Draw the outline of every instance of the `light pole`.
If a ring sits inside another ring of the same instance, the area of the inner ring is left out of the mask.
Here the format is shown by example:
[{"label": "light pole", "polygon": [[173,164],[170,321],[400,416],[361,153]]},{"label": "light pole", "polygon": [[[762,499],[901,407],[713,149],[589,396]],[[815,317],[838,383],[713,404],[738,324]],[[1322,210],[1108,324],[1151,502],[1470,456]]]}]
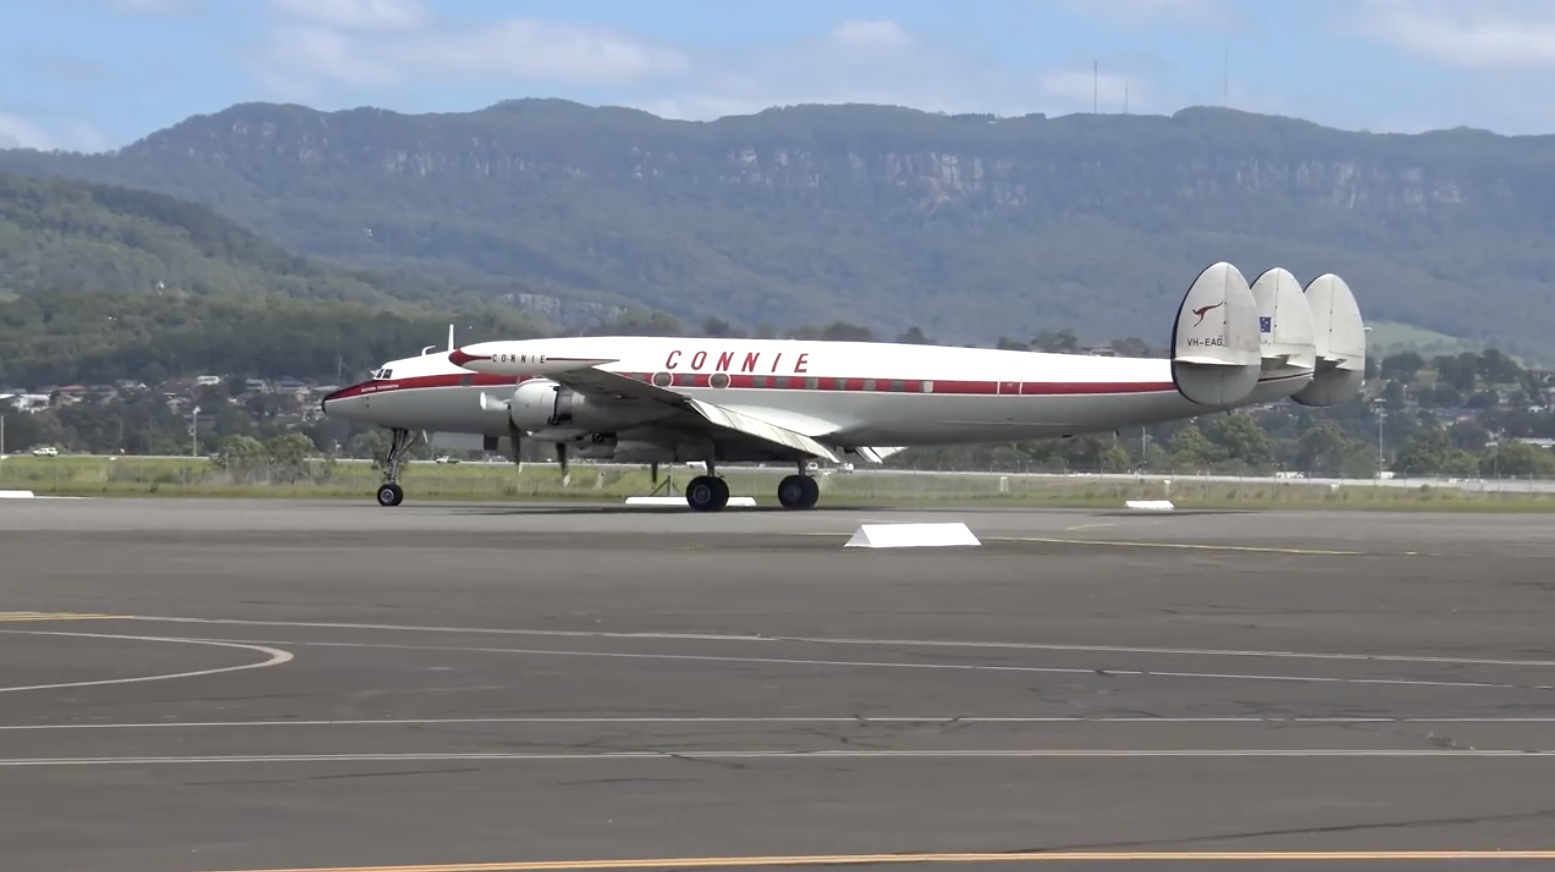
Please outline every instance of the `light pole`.
[{"label": "light pole", "polygon": [[1381,480],[1383,476],[1384,466],[1383,428],[1386,415],[1386,410],[1378,401],[1377,410],[1377,479]]}]

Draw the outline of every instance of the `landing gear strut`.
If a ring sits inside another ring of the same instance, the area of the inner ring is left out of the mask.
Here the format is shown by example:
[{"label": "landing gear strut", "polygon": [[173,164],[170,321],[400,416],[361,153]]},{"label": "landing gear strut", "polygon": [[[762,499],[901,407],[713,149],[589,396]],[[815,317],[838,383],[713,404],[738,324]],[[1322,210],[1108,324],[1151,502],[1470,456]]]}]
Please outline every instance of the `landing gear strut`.
[{"label": "landing gear strut", "polygon": [[805,473],[803,465],[800,465],[800,473],[783,477],[778,486],[778,499],[784,509],[809,509],[815,507],[819,497],[819,484],[815,479]]},{"label": "landing gear strut", "polygon": [[418,433],[404,428],[392,428],[391,433],[391,442],[386,460],[384,472],[384,483],[377,489],[377,499],[380,506],[391,507],[400,505],[404,498],[404,491],[397,481],[407,453],[414,443]]}]

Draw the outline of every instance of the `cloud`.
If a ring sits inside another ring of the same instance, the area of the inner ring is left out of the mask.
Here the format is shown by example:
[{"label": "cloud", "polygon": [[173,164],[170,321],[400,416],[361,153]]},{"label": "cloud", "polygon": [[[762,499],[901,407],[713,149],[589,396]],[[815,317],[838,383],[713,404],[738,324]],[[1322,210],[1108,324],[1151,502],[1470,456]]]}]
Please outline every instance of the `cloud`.
[{"label": "cloud", "polygon": [[1019,70],[955,48],[943,40],[921,38],[891,20],[851,20],[838,23],[819,37],[739,55],[712,53],[699,57],[695,74],[676,82],[674,88],[634,104],[666,117],[702,120],[728,114],[746,114],[770,107],[808,103],[876,103],[951,113],[989,113],[1007,116],[1038,112],[1054,114],[1091,110],[1094,101],[1104,111],[1121,111],[1126,97],[1134,110],[1162,100],[1133,62],[1103,62],[1104,70],[1095,76],[1090,60],[1043,70]]},{"label": "cloud", "polygon": [[76,2],[88,2],[106,6],[114,11],[130,14],[171,17],[203,12],[206,0],[76,0]]},{"label": "cloud", "polygon": [[431,14],[427,8],[414,0],[272,0],[271,8],[281,15],[303,22],[351,30],[411,30],[431,25]]},{"label": "cloud", "polygon": [[85,122],[73,121],[49,127],[21,116],[0,110],[0,148],[29,148],[47,151],[52,150],[95,152],[106,150],[110,147],[108,139],[100,132]]},{"label": "cloud", "polygon": [[1058,5],[1068,8],[1077,13],[1105,19],[1128,27],[1147,29],[1174,27],[1244,34],[1256,29],[1252,18],[1243,11],[1221,0],[1050,0]]},{"label": "cloud", "polygon": [[471,26],[439,20],[427,5],[411,0],[270,0],[276,25],[259,50],[256,66],[267,84],[297,96],[310,95],[327,86],[390,86],[413,82],[449,84],[513,83],[619,86],[687,71],[690,62],[682,52],[612,29],[517,17]]},{"label": "cloud", "polygon": [[1380,41],[1438,64],[1473,70],[1522,69],[1555,65],[1555,5],[1541,0],[1476,0],[1469,2],[1434,0],[1363,0],[1357,15],[1341,27],[1346,32]]},{"label": "cloud", "polygon": [[[1102,74],[1093,77],[1090,57],[1040,70],[1018,70],[929,34],[917,34],[890,18],[841,19],[822,33],[783,44],[736,49],[712,47],[686,48],[655,42],[618,29],[517,16],[470,26],[441,19],[430,5],[413,0],[270,0],[273,29],[263,38],[255,68],[277,96],[300,101],[389,99],[389,89],[418,83],[499,85],[511,94],[591,91],[609,96],[605,102],[636,107],[669,118],[701,120],[802,103],[877,103],[953,113],[984,112],[1005,115],[1090,111],[1094,99],[1103,111],[1122,111],[1126,99],[1132,111],[1168,111],[1182,103],[1152,86],[1148,58],[1118,57],[1102,60]],[[1152,0],[1158,3],[1202,3],[1208,0]]]}]

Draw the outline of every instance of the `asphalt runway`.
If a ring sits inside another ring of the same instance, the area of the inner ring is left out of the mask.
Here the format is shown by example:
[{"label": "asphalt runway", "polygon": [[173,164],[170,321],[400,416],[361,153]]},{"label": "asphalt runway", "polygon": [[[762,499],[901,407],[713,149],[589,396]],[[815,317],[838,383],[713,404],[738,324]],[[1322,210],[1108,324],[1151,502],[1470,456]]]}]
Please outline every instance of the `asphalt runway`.
[{"label": "asphalt runway", "polygon": [[[138,500],[22,500],[0,503],[0,843],[7,872],[165,872],[382,867],[456,872],[611,868],[600,862],[744,858],[742,864],[797,869],[882,857],[966,869],[1549,869],[1555,865],[1555,530],[1546,517],[1366,513],[1014,511],[733,511],[714,516],[611,507]],[[978,549],[843,550],[859,522],[964,521],[984,542]]]}]

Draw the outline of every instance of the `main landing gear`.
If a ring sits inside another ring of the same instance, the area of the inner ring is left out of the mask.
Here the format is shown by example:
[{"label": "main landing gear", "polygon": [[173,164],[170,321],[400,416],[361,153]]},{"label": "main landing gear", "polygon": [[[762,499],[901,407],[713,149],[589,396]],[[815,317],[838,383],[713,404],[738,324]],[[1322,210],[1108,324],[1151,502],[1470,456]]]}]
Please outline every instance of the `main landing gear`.
[{"label": "main landing gear", "polygon": [[380,506],[391,507],[400,505],[404,498],[404,490],[397,481],[408,451],[414,443],[418,433],[402,428],[392,428],[391,439],[384,470],[384,482],[377,491],[377,499]]},{"label": "main landing gear", "polygon": [[809,509],[815,507],[819,497],[819,484],[815,479],[803,472],[801,467],[801,473],[787,476],[780,481],[778,488],[778,500],[785,509]]},{"label": "main landing gear", "polygon": [[[715,474],[713,464],[708,462],[708,474],[694,477],[685,488],[685,496],[689,507],[695,511],[717,511],[725,508],[730,496],[729,485]],[[800,463],[800,473],[782,478],[778,488],[778,499],[783,508],[792,510],[813,508],[817,504],[819,496],[819,486],[816,480],[804,472],[804,466]]]}]

